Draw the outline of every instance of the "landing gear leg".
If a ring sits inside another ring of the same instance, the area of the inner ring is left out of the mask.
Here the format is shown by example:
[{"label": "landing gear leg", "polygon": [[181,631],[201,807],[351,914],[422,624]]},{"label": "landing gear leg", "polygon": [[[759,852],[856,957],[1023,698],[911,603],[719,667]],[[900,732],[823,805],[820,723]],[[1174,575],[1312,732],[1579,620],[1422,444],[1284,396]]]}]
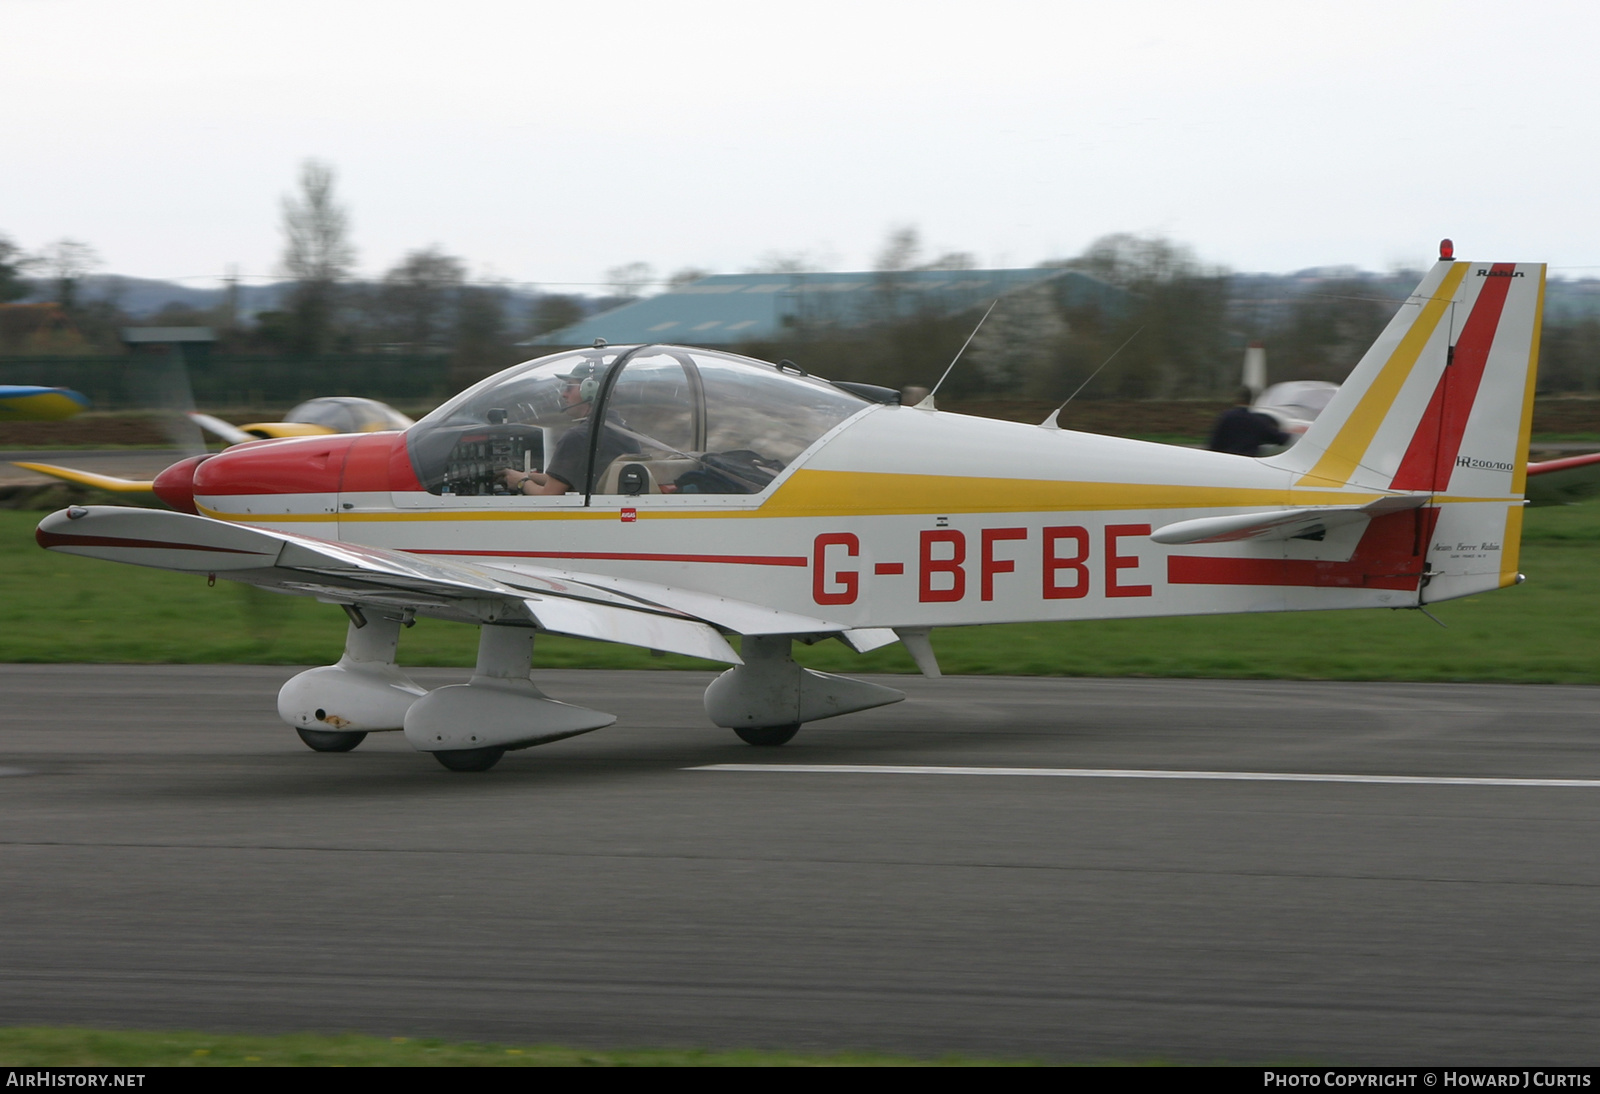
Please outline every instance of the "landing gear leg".
[{"label": "landing gear leg", "polygon": [[477,664],[469,683],[439,687],[418,701],[405,713],[405,738],[418,750],[432,753],[448,770],[477,772],[491,769],[507,750],[524,748],[601,728],[615,721],[615,716],[547,698],[530,680],[530,670],[535,631],[527,626],[481,625]]},{"label": "landing gear leg", "polygon": [[369,611],[351,610],[344,653],[337,664],[307,670],[290,679],[278,692],[279,716],[295,730],[306,745],[318,752],[346,752],[358,746],[370,731],[401,729],[407,709],[426,692],[394,664],[402,618]]},{"label": "landing gear leg", "polygon": [[732,729],[742,741],[761,747],[780,746],[793,738],[803,723],[901,701],[905,694],[876,684],[801,668],[790,656],[792,639],[789,635],[745,636],[740,645],[744,663],[722,674],[709,685],[704,698],[705,708],[713,723]]}]

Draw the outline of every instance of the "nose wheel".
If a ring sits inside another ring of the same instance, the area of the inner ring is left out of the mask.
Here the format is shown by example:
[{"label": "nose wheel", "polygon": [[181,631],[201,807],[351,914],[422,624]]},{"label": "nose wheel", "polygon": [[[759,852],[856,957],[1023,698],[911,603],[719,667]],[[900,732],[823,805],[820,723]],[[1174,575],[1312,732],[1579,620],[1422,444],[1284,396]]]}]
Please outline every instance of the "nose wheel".
[{"label": "nose wheel", "polygon": [[357,731],[329,731],[296,728],[296,733],[309,748],[319,752],[348,752],[357,747],[366,737],[368,733]]},{"label": "nose wheel", "polygon": [[801,728],[801,722],[785,725],[757,727],[735,727],[734,731],[740,739],[751,745],[765,747],[781,746],[791,740]]}]

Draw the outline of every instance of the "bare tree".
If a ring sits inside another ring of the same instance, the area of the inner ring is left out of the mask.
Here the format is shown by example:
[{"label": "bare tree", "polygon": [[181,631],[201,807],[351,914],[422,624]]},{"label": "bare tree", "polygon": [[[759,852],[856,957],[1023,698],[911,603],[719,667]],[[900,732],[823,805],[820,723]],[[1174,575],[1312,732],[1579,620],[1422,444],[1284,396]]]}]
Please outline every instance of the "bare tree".
[{"label": "bare tree", "polygon": [[631,299],[639,297],[646,286],[654,280],[654,269],[647,263],[637,261],[611,268],[606,271],[606,279],[609,287],[615,296]]},{"label": "bare tree", "polygon": [[571,295],[557,294],[546,294],[538,297],[532,308],[530,319],[530,335],[535,338],[578,322],[586,316],[587,312],[580,298]]},{"label": "bare tree", "polygon": [[778,273],[802,273],[815,272],[822,267],[811,253],[804,251],[787,252],[772,250],[763,253],[746,272],[759,274]]},{"label": "bare tree", "polygon": [[1056,304],[1051,285],[1045,283],[1019,290],[1002,297],[972,339],[967,356],[990,389],[1015,395],[1041,388],[1048,380],[1062,341],[1069,329]]},{"label": "bare tree", "polygon": [[24,298],[30,293],[31,287],[24,276],[26,270],[34,264],[35,260],[25,255],[21,248],[7,236],[0,235],[0,304]]},{"label": "bare tree", "polygon": [[685,267],[675,272],[668,277],[666,287],[668,291],[674,291],[710,275],[710,271],[693,267]]},{"label": "bare tree", "polygon": [[68,238],[64,238],[47,245],[40,251],[35,261],[55,284],[57,302],[66,310],[72,310],[78,305],[78,290],[84,277],[92,270],[103,264],[97,252],[86,243]]},{"label": "bare tree", "polygon": [[292,318],[292,346],[299,351],[315,354],[327,349],[332,340],[338,283],[346,277],[354,262],[354,251],[348,240],[348,214],[334,199],[334,173],[331,166],[311,158],[302,163],[298,196],[286,196],[282,203],[285,249],[281,266],[297,283],[288,307]]},{"label": "bare tree", "polygon": [[899,272],[914,269],[921,250],[920,234],[914,225],[905,225],[891,230],[874,263],[874,269],[880,272]]},{"label": "bare tree", "polygon": [[460,288],[455,323],[455,350],[451,373],[456,382],[472,382],[510,363],[502,357],[509,340],[507,336],[507,294],[503,286],[492,284],[478,284]]},{"label": "bare tree", "polygon": [[466,273],[464,263],[436,246],[410,252],[393,268],[385,274],[379,297],[384,325],[396,340],[421,348],[444,342],[453,323]]},{"label": "bare tree", "polygon": [[1158,236],[1142,236],[1129,233],[1116,233],[1096,239],[1083,255],[1064,264],[1118,286],[1140,289],[1185,278],[1204,275],[1190,248]]},{"label": "bare tree", "polygon": [[970,252],[960,251],[947,251],[920,267],[925,270],[968,270],[977,268],[978,263],[975,255]]}]

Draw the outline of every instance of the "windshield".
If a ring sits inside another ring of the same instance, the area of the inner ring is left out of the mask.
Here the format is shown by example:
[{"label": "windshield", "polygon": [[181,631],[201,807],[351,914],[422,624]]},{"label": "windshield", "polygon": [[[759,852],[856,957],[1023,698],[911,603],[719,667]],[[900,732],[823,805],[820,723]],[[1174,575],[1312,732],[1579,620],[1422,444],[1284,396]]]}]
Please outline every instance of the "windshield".
[{"label": "windshield", "polygon": [[432,494],[520,494],[508,484],[531,472],[557,481],[553,489],[608,495],[759,493],[797,456],[835,425],[871,405],[866,400],[795,370],[728,354],[674,347],[602,347],[537,359],[487,379],[431,413],[408,433],[408,448],[420,480]]}]

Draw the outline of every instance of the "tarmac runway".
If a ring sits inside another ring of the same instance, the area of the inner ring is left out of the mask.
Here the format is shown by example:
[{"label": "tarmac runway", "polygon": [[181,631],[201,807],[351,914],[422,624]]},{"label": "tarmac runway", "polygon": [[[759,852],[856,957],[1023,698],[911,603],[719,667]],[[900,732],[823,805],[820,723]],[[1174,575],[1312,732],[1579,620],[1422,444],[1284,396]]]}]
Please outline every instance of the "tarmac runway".
[{"label": "tarmac runway", "polygon": [[[808,727],[784,749],[752,749],[703,719],[700,673],[539,672],[550,695],[619,713],[612,729],[508,756],[489,774],[451,774],[389,733],[348,754],[312,754],[275,717],[273,693],[293,668],[1,665],[0,680],[0,1022],[275,1032],[311,1030],[598,1046],[741,1046],[1057,1059],[1432,1064],[1593,1064],[1600,1039],[1600,689],[1573,687],[977,678],[892,680],[909,702]],[[1053,770],[1077,775],[711,769],[748,764]],[[1242,780],[1235,774],[1436,777],[1446,782]],[[424,685],[462,680],[460,670],[418,671]],[[1148,777],[1140,772],[1221,773],[1225,778]]]}]

